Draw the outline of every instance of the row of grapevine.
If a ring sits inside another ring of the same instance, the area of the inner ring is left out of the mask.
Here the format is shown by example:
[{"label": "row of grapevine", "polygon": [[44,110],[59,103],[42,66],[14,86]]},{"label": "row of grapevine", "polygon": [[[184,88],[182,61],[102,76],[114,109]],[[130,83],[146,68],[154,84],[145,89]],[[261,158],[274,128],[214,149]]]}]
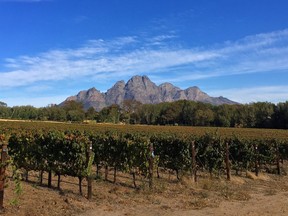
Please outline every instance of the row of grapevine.
[{"label": "row of grapevine", "polygon": [[61,175],[67,175],[77,177],[79,178],[80,193],[81,191],[81,182],[83,178],[87,176],[87,161],[89,160],[87,157],[87,151],[90,141],[87,137],[77,132],[67,132],[51,131],[44,133],[41,131],[28,131],[21,133],[13,133],[10,137],[8,146],[9,148],[9,154],[13,159],[14,165],[19,169],[25,169],[27,173],[26,177],[28,178],[28,172],[32,170],[41,172],[40,180],[42,184],[42,175],[44,171],[49,172],[48,186],[51,187],[51,178],[52,172],[58,176],[58,186],[60,189],[60,179]]},{"label": "row of grapevine", "polygon": [[[180,172],[185,173],[192,172],[193,166],[192,142],[195,146],[195,158],[198,170],[208,171],[211,175],[217,171],[220,173],[226,170],[227,163],[225,165],[226,151],[228,151],[228,159],[230,164],[237,174],[242,170],[246,171],[251,170],[257,172],[260,168],[264,171],[280,173],[279,162],[288,159],[288,143],[282,140],[272,139],[257,139],[241,138],[237,136],[229,137],[222,137],[216,131],[199,136],[179,137],[171,135],[158,136],[151,136],[151,141],[154,145],[156,155],[159,156],[159,166],[167,169],[174,170],[178,179]],[[270,168],[277,166],[277,170]]]},{"label": "row of grapevine", "polygon": [[88,136],[92,142],[93,150],[95,154],[94,161],[96,165],[97,169],[97,175],[99,175],[99,167],[105,167],[105,181],[108,177],[108,168],[113,166],[114,170],[114,178],[113,182],[116,182],[117,176],[117,171],[132,173],[133,177],[133,182],[135,187],[136,185],[135,177],[136,173],[140,173],[147,177],[149,170],[149,161],[151,158],[149,147],[151,146],[150,139],[144,136],[139,136],[139,134],[134,134],[114,132],[109,132],[102,134],[92,134]]},{"label": "row of grapevine", "polygon": [[114,183],[117,179],[117,171],[126,172],[132,175],[134,186],[136,186],[136,176],[139,175],[148,177],[154,165],[163,169],[175,171],[177,178],[192,171],[193,167],[193,151],[191,143],[195,144],[195,162],[198,170],[208,171],[211,174],[224,172],[226,167],[225,160],[228,145],[228,158],[232,168],[237,174],[242,170],[252,170],[257,172],[261,169],[270,172],[275,165],[280,175],[280,161],[288,159],[288,145],[285,140],[269,139],[268,138],[260,139],[243,138],[235,136],[225,137],[216,132],[199,135],[178,135],[171,133],[153,133],[126,132],[112,131],[104,132],[90,131],[86,133],[79,131],[41,130],[34,129],[32,130],[24,130],[20,133],[11,133],[9,141],[9,153],[12,158],[17,168],[22,168],[28,171],[32,170],[39,171],[41,175],[44,171],[49,173],[49,177],[48,186],[51,186],[51,178],[52,172],[58,176],[58,186],[60,189],[60,179],[61,175],[67,175],[79,178],[79,188],[81,193],[81,180],[89,175],[89,156],[88,154],[91,144],[93,153],[93,163],[96,167],[97,176],[101,167],[105,168],[105,179],[108,180],[108,172],[109,168],[113,168],[114,172]]}]

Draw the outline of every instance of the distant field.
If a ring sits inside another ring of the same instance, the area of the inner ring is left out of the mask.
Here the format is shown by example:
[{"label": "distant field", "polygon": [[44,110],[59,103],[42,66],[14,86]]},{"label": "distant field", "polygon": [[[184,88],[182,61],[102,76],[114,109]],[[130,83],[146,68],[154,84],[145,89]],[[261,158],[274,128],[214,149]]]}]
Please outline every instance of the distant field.
[{"label": "distant field", "polygon": [[0,119],[0,134],[3,130],[7,131],[22,130],[41,129],[45,130],[49,129],[64,130],[77,130],[81,131],[98,132],[114,131],[125,132],[133,132],[149,134],[157,134],[168,133],[177,135],[194,136],[200,136],[206,133],[212,132],[216,132],[220,135],[224,137],[239,136],[244,138],[255,139],[274,139],[272,138],[288,141],[288,130],[278,129],[266,129],[244,128],[228,128],[204,127],[182,126],[163,126],[141,125],[132,125],[104,124],[100,123],[94,124],[86,124],[58,122],[46,121],[48,122],[38,121],[16,120],[4,119]]}]

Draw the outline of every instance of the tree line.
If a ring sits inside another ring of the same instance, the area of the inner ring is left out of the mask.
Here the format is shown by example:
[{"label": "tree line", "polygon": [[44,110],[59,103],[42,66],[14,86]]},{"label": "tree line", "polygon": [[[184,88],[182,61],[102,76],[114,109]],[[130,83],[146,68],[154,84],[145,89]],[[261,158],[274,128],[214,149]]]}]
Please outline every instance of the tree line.
[{"label": "tree line", "polygon": [[16,119],[35,120],[65,121],[82,122],[85,120],[93,120],[97,122],[136,124],[159,125],[176,125],[199,126],[232,127],[257,128],[269,128],[288,129],[288,101],[275,104],[268,102],[260,102],[247,104],[221,105],[217,106],[205,103],[183,100],[172,102],[166,102],[158,104],[143,104],[134,100],[126,100],[120,105],[112,105],[104,108],[98,112],[92,107],[84,111],[83,104],[73,101],[69,101],[60,106],[52,105],[46,107],[38,108],[31,106],[21,106],[9,107],[3,102],[0,103],[0,118]]}]

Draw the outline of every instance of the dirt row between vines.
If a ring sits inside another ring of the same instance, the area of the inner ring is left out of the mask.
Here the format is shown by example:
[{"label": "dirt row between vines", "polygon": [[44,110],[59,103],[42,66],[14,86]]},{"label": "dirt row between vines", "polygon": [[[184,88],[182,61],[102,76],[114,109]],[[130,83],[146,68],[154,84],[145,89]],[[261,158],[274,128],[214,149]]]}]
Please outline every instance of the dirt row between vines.
[{"label": "dirt row between vines", "polygon": [[[37,216],[35,215],[50,216],[62,215],[69,216],[79,215],[84,216],[105,215],[109,216],[124,215],[159,215],[163,216],[182,215],[269,215],[288,215],[288,176],[279,176],[267,174],[261,174],[257,178],[253,173],[249,173],[248,178],[243,172],[241,176],[233,177],[229,183],[225,179],[225,175],[211,179],[205,174],[201,174],[198,183],[193,183],[186,176],[179,182],[175,176],[168,173],[162,173],[160,179],[155,178],[155,188],[151,191],[148,186],[148,182],[144,178],[137,181],[138,189],[133,188],[132,177],[126,174],[119,173],[116,184],[100,179],[93,181],[93,198],[89,202],[86,197],[87,188],[86,181],[83,181],[83,196],[79,195],[78,188],[78,179],[70,177],[63,177],[61,184],[61,191],[56,189],[57,183],[57,176],[53,177],[52,188],[47,188],[47,174],[44,175],[44,181],[42,186],[38,184],[38,173],[30,173],[28,182],[21,181],[23,191],[19,197],[15,193],[15,184],[10,177],[7,179],[4,201],[5,211],[1,214],[9,216],[15,215],[22,216]],[[112,172],[110,172],[109,179],[113,179]]]}]

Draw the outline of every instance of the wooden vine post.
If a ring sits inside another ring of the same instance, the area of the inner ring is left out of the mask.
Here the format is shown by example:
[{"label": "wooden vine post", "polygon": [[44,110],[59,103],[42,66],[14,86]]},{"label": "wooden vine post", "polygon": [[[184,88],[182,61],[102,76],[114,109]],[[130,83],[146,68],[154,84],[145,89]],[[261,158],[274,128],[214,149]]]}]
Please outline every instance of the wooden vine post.
[{"label": "wooden vine post", "polygon": [[277,143],[276,145],[276,150],[275,148],[276,152],[276,160],[277,174],[280,175],[281,175],[280,160],[280,156],[279,147]]},{"label": "wooden vine post", "polygon": [[0,158],[1,156],[0,173],[0,212],[3,212],[4,208],[3,204],[4,200],[4,192],[5,180],[5,176],[6,162],[8,158],[8,151],[7,144],[3,142],[1,145],[1,151]]},{"label": "wooden vine post", "polygon": [[195,141],[192,141],[191,144],[191,160],[192,158],[191,165],[191,177],[193,182],[197,182],[197,175],[196,171],[197,173],[196,160],[196,154],[195,145]]},{"label": "wooden vine post", "polygon": [[226,168],[227,180],[230,181],[231,179],[231,170],[229,156],[229,145],[227,141],[226,144],[225,159]]},{"label": "wooden vine post", "polygon": [[149,188],[152,189],[153,187],[153,180],[154,164],[154,152],[153,145],[154,144],[150,143],[149,150]]},{"label": "wooden vine post", "polygon": [[255,175],[258,176],[259,174],[259,168],[258,153],[258,145],[255,145]]},{"label": "wooden vine post", "polygon": [[49,170],[48,175],[48,188],[51,188],[52,186],[52,172],[53,171]]},{"label": "wooden vine post", "polygon": [[88,169],[87,184],[88,200],[92,199],[92,174],[91,170],[92,168],[91,159],[93,153],[92,150],[92,141],[89,146],[88,153]]}]

